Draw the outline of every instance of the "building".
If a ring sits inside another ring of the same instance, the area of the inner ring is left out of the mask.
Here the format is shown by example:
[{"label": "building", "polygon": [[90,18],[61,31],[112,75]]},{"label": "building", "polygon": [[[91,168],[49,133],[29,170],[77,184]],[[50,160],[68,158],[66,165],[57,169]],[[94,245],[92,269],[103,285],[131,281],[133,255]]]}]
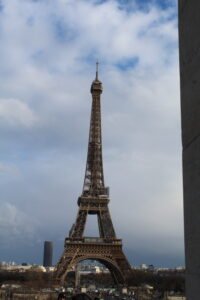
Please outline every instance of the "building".
[{"label": "building", "polygon": [[52,267],[53,251],[53,242],[49,241],[45,241],[44,244],[44,249],[43,262],[43,266],[46,267]]}]

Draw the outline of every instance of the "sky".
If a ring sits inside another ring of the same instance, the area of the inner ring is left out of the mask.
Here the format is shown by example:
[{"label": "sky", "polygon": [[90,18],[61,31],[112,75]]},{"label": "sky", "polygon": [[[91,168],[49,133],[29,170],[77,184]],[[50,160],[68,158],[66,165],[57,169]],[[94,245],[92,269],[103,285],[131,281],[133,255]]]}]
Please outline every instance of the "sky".
[{"label": "sky", "polygon": [[[75,220],[78,208],[76,199],[81,195],[83,183],[87,151],[91,102],[90,86],[95,76],[95,62],[99,61],[99,77],[103,84],[102,105],[102,122],[104,173],[106,185],[110,187],[110,202],[109,206],[114,226],[118,237],[123,239],[123,249],[132,265],[139,265],[143,263],[166,267],[175,267],[184,264],[181,145],[178,46],[177,17],[177,4],[175,0],[160,1],[156,0],[120,0],[56,0],[0,0],[0,191],[0,261],[42,263],[44,240],[52,240],[54,244],[54,262],[56,263],[62,252],[64,240]],[[85,235],[97,235],[96,220],[89,215]]]}]

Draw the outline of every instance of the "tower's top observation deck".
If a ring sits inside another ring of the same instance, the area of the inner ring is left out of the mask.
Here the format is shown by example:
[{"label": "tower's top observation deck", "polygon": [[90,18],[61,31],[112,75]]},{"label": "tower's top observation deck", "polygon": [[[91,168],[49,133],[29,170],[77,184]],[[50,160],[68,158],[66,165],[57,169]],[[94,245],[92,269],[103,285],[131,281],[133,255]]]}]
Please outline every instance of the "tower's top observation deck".
[{"label": "tower's top observation deck", "polygon": [[100,93],[101,94],[103,90],[102,83],[98,78],[98,67],[99,63],[97,61],[96,66],[96,77],[94,81],[92,83],[91,88],[91,92],[92,94],[94,93],[98,93],[96,94]]}]

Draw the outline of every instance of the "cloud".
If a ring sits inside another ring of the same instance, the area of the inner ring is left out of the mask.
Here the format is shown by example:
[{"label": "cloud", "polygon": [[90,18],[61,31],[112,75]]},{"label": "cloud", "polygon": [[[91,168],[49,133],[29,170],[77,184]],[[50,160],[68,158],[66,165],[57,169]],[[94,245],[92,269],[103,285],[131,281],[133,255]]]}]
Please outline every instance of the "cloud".
[{"label": "cloud", "polygon": [[6,202],[4,202],[0,204],[1,215],[0,216],[0,232],[1,244],[1,248],[5,248],[9,247],[17,242],[17,244],[22,243],[22,247],[23,246],[26,239],[31,240],[35,237],[35,229],[36,223],[31,217],[26,215],[22,210],[21,208],[19,209],[14,205],[10,203]]},{"label": "cloud", "polygon": [[4,126],[13,127],[29,127],[33,126],[36,122],[37,119],[33,112],[27,105],[27,104],[17,99],[0,99],[0,117],[1,121],[0,121]]},{"label": "cloud", "polygon": [[8,179],[9,178],[13,176],[15,177],[19,177],[20,175],[18,168],[14,165],[6,163],[1,163],[0,161],[0,173],[1,179],[5,179],[6,175]]},{"label": "cloud", "polygon": [[[0,146],[1,158],[0,176],[4,178],[1,185],[3,209],[8,211],[16,209],[17,220],[32,217],[33,221],[31,227],[36,236],[30,234],[29,245],[35,240],[40,240],[38,247],[44,239],[52,239],[58,245],[68,232],[75,219],[77,209],[76,200],[81,193],[86,159],[90,109],[91,104],[90,85],[94,77],[96,58],[100,61],[100,78],[103,83],[104,91],[102,95],[102,122],[105,178],[107,183],[111,188],[111,201],[110,206],[115,227],[117,232],[129,249],[130,261],[139,262],[133,253],[146,248],[146,257],[156,258],[160,252],[164,264],[170,260],[167,251],[177,264],[183,263],[181,160],[179,89],[176,8],[173,1],[163,7],[154,1],[142,7],[135,1],[131,1],[131,8],[119,1],[77,1],[67,0],[49,1],[13,0],[12,4],[4,0],[2,4],[0,23],[0,59],[1,63],[0,76],[0,122],[1,142]],[[23,237],[28,235],[18,224],[18,229]],[[36,258],[29,248],[29,253],[33,260]],[[171,245],[165,243],[170,237],[172,241]],[[56,258],[61,250],[56,249]],[[149,246],[151,240],[151,245],[156,245],[154,249]],[[11,257],[16,255],[9,251]],[[11,210],[8,205],[14,205]]]}]

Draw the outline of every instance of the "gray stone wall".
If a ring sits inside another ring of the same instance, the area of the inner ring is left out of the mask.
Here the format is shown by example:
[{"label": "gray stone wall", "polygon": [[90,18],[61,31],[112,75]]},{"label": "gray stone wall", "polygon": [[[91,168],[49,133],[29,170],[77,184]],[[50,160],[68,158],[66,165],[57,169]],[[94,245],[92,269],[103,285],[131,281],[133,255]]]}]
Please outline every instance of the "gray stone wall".
[{"label": "gray stone wall", "polygon": [[184,215],[185,237],[186,271],[186,284],[187,300],[200,300],[200,0],[179,0],[179,33],[180,65],[181,93],[182,134],[183,156],[183,179],[184,201]]}]

